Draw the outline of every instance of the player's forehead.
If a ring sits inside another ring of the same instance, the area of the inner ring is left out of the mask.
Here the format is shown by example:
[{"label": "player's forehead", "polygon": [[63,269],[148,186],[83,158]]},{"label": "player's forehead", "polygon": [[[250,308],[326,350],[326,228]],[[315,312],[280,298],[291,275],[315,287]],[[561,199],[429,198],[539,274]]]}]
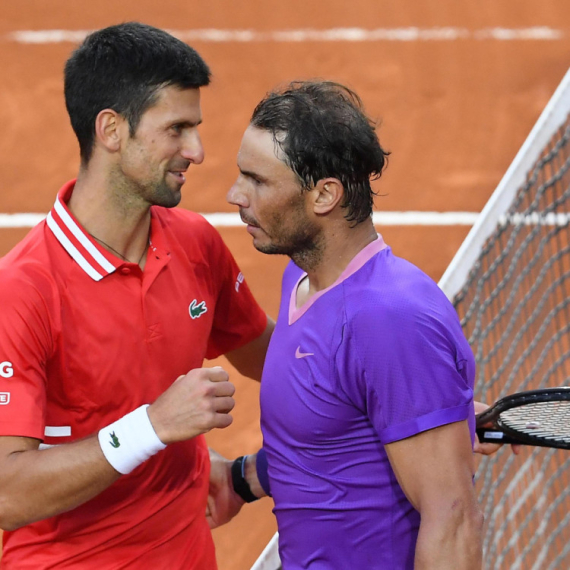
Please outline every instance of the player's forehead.
[{"label": "player's forehead", "polygon": [[143,115],[143,119],[151,121],[178,121],[191,123],[197,125],[202,122],[201,100],[200,88],[182,88],[178,86],[169,85],[160,88],[157,92],[153,104],[147,109]]},{"label": "player's forehead", "polygon": [[265,168],[289,169],[283,159],[283,153],[274,139],[273,134],[269,131],[255,127],[250,125],[244,133],[238,153],[238,167],[248,169],[267,169]]}]

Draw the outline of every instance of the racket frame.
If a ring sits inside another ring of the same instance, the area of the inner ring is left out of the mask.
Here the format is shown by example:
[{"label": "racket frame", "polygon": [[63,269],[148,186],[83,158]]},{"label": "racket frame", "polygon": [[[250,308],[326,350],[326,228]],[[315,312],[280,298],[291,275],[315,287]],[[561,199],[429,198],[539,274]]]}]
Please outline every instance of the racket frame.
[{"label": "racket frame", "polygon": [[[518,444],[563,449],[570,449],[570,442],[551,440],[526,434],[513,429],[503,423],[500,418],[500,414],[510,409],[534,403],[562,401],[570,401],[570,387],[558,387],[554,388],[546,388],[514,393],[500,399],[492,406],[476,416],[476,432],[481,443],[514,444]],[[500,438],[490,437],[484,434],[502,434]],[[493,423],[491,427],[482,427],[488,423]]]}]

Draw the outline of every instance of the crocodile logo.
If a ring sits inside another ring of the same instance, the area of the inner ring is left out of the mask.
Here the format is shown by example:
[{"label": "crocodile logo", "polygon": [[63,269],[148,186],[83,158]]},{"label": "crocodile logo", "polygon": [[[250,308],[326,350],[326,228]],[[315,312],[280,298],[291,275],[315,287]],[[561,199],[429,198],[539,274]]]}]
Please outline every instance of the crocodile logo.
[{"label": "crocodile logo", "polygon": [[111,438],[111,440],[110,445],[115,448],[116,448],[120,447],[120,443],[118,438],[115,434],[115,432],[113,432],[109,434]]},{"label": "crocodile logo", "polygon": [[203,313],[207,312],[207,307],[204,300],[199,303],[194,299],[189,306],[189,313],[192,319],[199,318]]}]

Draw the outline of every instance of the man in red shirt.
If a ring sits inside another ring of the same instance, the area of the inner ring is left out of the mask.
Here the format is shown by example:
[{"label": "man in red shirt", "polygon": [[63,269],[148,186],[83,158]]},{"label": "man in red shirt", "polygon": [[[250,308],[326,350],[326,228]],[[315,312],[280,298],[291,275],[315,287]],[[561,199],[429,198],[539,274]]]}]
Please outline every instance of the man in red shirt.
[{"label": "man in red shirt", "polygon": [[213,544],[205,515],[210,464],[203,433],[230,425],[234,388],[222,368],[201,368],[204,359],[226,354],[239,371],[258,380],[273,323],[256,304],[236,264],[217,232],[200,215],[172,208],[179,203],[187,169],[205,158],[197,127],[201,123],[200,88],[209,84],[209,68],[193,49],[164,32],[135,22],[95,31],[73,54],[65,66],[65,101],[80,147],[81,165],[78,177],[61,188],[50,215],[0,262],[0,527],[5,529],[2,569],[80,568],[85,569],[138,568],[211,570],[216,567]]}]

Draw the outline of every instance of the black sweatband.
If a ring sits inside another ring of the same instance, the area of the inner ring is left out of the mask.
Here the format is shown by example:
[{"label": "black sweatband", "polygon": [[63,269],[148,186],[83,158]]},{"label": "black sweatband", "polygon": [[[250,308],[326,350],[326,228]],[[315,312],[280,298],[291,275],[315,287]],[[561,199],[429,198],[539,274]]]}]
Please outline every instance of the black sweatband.
[{"label": "black sweatband", "polygon": [[250,503],[259,499],[252,492],[250,487],[245,478],[244,474],[245,462],[246,456],[240,456],[233,463],[231,469],[232,482],[234,490],[245,502]]}]

